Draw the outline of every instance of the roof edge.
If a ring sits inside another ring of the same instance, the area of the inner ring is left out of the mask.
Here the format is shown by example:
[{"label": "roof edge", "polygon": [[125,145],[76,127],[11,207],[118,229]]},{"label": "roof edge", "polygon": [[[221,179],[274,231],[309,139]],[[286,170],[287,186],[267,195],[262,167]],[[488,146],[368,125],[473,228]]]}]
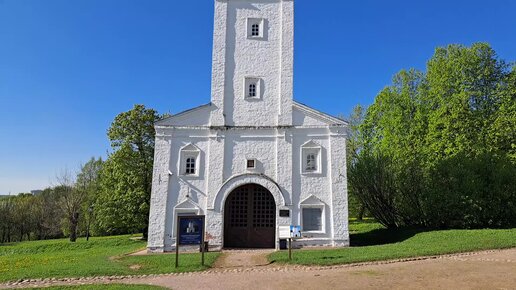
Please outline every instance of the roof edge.
[{"label": "roof edge", "polygon": [[211,101],[210,103],[205,104],[189,109],[182,111],[176,114],[174,114],[166,118],[160,120],[154,123],[154,125],[160,125],[167,120],[169,120],[173,118],[179,117],[186,114],[196,111],[201,109],[212,105]]},{"label": "roof edge", "polygon": [[349,123],[345,120],[328,114],[313,108],[306,105],[297,101],[293,101],[293,106],[307,113],[320,118],[326,121],[332,125],[349,125]]}]

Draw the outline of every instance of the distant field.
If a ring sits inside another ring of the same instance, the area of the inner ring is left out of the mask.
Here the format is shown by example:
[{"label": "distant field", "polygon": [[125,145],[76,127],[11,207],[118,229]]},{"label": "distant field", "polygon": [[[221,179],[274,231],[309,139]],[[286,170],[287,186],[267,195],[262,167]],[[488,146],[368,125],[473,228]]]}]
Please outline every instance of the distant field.
[{"label": "distant field", "polygon": [[496,230],[492,229],[470,230],[455,230],[425,231],[414,229],[388,230],[372,220],[367,220],[363,222],[350,221],[350,233],[351,247],[338,249],[310,250],[294,250],[292,261],[288,261],[288,251],[275,252],[269,256],[269,260],[277,262],[310,265],[330,265],[385,260],[456,253],[492,249],[499,249],[516,247],[516,229],[506,229]]},{"label": "distant field", "polygon": [[131,236],[107,237],[92,238],[87,243],[84,238],[75,243],[70,243],[67,239],[25,242],[0,245],[0,282],[12,281],[22,279],[57,277],[77,277],[115,275],[129,275],[200,271],[209,267],[218,257],[219,253],[206,253],[206,266],[200,266],[200,254],[180,254],[180,266],[177,270],[174,266],[175,258],[174,254],[141,256],[129,256],[125,255],[145,248],[145,242],[137,239],[131,239]]}]

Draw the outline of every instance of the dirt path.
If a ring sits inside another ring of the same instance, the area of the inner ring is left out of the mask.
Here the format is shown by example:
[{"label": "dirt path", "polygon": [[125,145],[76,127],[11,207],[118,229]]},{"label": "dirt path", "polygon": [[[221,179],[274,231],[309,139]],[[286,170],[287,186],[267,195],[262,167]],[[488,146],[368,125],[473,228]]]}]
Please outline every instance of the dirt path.
[{"label": "dirt path", "polygon": [[321,267],[269,267],[242,269],[226,272],[215,272],[173,277],[161,277],[145,279],[136,279],[128,282],[158,285],[178,290],[185,289],[312,289],[516,289],[516,249],[502,251],[488,252],[466,255],[458,255],[432,259],[376,265]]},{"label": "dirt path", "polygon": [[[282,266],[275,265],[259,266],[251,265],[259,262],[261,253],[249,251],[230,252],[220,263],[218,267],[205,272],[163,275],[152,275],[147,277],[119,279],[107,278],[68,282],[28,283],[14,287],[61,285],[70,285],[98,283],[121,283],[158,285],[178,290],[185,289],[325,289],[516,289],[516,249],[490,251],[425,258],[418,260],[399,262],[385,262],[325,267]],[[0,289],[5,286],[0,285]]]},{"label": "dirt path", "polygon": [[224,250],[219,258],[213,266],[213,268],[217,269],[236,268],[242,268],[253,267],[266,266],[270,264],[267,259],[267,255],[273,252],[275,250]]}]

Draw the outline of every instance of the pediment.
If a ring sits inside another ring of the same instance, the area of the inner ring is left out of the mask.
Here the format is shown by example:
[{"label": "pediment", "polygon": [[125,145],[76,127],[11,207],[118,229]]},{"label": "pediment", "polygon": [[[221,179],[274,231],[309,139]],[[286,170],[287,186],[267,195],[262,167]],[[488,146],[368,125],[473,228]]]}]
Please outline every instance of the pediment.
[{"label": "pediment", "polygon": [[201,150],[198,147],[191,143],[190,143],[185,146],[181,148],[181,151],[189,151],[194,152],[198,152]]},{"label": "pediment", "polygon": [[301,201],[301,205],[324,205],[324,202],[315,196],[314,195],[310,195],[310,196]]},{"label": "pediment", "polygon": [[201,209],[199,205],[194,202],[190,199],[187,199],[175,206],[176,209],[186,209],[199,210]]},{"label": "pediment", "polygon": [[316,142],[312,140],[311,140],[307,142],[302,145],[302,148],[319,148],[322,146]]}]

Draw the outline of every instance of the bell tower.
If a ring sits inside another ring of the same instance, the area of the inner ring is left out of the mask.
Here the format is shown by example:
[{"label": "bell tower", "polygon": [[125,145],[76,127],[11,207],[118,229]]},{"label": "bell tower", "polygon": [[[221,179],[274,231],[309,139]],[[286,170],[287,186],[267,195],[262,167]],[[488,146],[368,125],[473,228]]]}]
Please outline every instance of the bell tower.
[{"label": "bell tower", "polygon": [[215,107],[212,113],[210,122],[212,126],[292,126],[293,72],[294,0],[215,0],[214,35],[213,46],[211,102]]}]

